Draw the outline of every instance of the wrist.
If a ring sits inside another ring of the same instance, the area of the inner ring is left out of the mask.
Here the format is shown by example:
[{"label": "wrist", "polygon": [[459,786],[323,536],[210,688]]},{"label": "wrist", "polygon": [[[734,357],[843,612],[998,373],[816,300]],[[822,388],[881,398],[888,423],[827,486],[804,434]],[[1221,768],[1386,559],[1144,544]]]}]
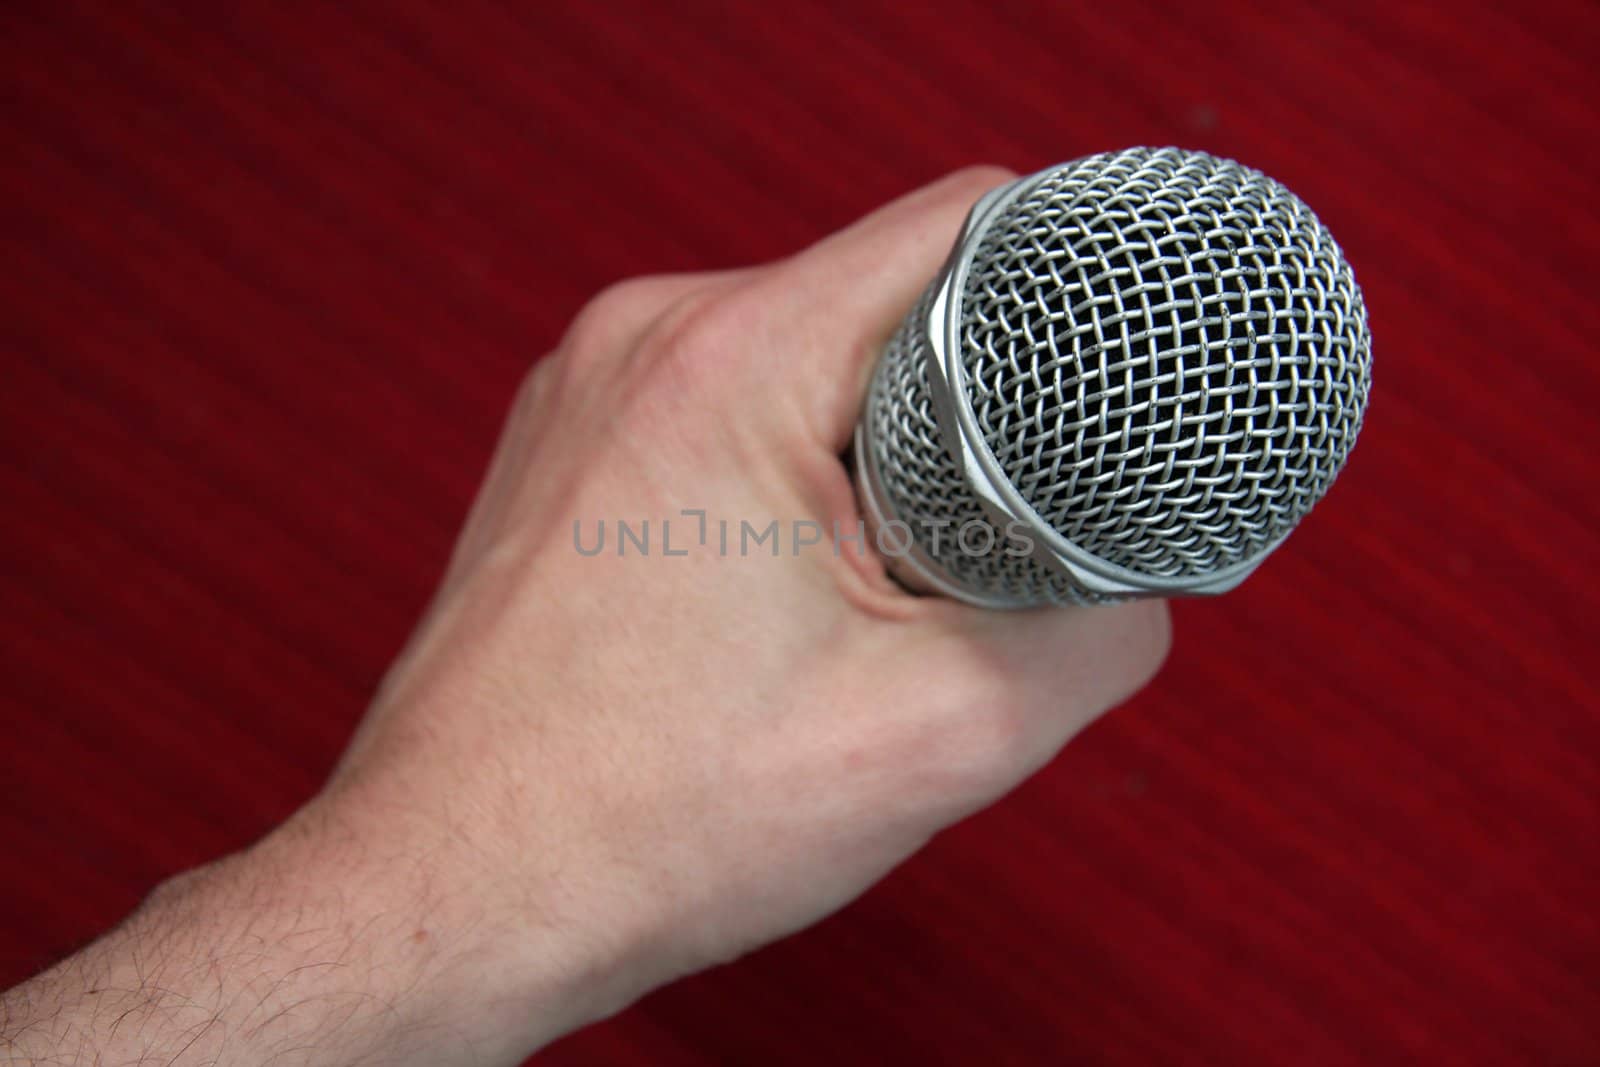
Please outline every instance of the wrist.
[{"label": "wrist", "polygon": [[[516,1064],[541,1045],[586,1022],[582,960],[553,929],[528,930],[537,920],[517,914],[477,878],[457,847],[435,824],[341,798],[320,797],[252,849],[224,862],[235,866],[202,875],[190,911],[231,910],[277,934],[282,965],[305,977],[298,994],[328,998],[330,1006],[358,999],[366,1006],[359,1011],[388,1045],[370,1053],[379,1062]],[[275,999],[290,1000],[294,991],[284,987]]]},{"label": "wrist", "polygon": [[320,796],[239,859],[291,907],[305,899],[310,881],[323,887],[325,911],[342,915],[347,928],[354,928],[352,951],[382,965],[386,996],[404,992],[408,1025],[433,1032],[457,1048],[456,1057],[423,1057],[415,1062],[454,1062],[463,1048],[472,1050],[468,1062],[519,1064],[530,1053],[570,1031],[618,1011],[642,992],[633,979],[639,937],[628,934],[624,908],[607,908],[608,924],[598,928],[569,885],[534,872],[543,865],[507,862],[502,836],[474,833],[478,815],[415,805],[408,794],[343,782]]},{"label": "wrist", "polygon": [[[0,999],[0,1048],[19,1062],[117,1062],[334,1064],[347,1062],[516,1064],[537,1047],[590,1018],[581,983],[568,978],[554,962],[537,969],[503,951],[511,932],[506,918],[481,907],[424,852],[374,853],[371,841],[390,848],[398,837],[363,835],[360,821],[319,803],[307,808],[253,848],[164,882],[127,921],[95,943]],[[551,962],[568,956],[552,945]]]}]

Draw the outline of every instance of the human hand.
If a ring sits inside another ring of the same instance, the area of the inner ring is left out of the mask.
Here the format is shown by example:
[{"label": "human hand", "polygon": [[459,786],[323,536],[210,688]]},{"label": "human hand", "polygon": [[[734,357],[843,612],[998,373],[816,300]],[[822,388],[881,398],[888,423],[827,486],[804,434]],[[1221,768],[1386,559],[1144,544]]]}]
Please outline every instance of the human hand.
[{"label": "human hand", "polygon": [[[348,937],[387,945],[350,950],[406,986],[409,1022],[451,1031],[449,1043],[487,1062],[509,1061],[679,975],[731,958],[819,919],[851,900],[944,827],[994,801],[1051,758],[1073,734],[1142,685],[1159,666],[1169,641],[1165,606],[1150,601],[1105,608],[998,613],[908,594],[891,582],[871,545],[832,547],[833,526],[854,534],[860,515],[842,460],[875,356],[944,259],[968,207],[1008,173],[973,168],[912,194],[793,258],[757,269],[626,281],[595,299],[525,381],[437,596],[324,791],[277,833],[168,895],[204,902],[223,890],[290,918],[300,885],[347,912]],[[651,520],[652,552],[617,554],[616,520]],[[738,552],[741,520],[759,531],[778,520],[781,551]],[[812,521],[822,542],[793,553],[794,522]],[[589,549],[602,522],[610,538],[597,556],[577,551],[573,523]],[[661,554],[662,519],[687,556]],[[705,512],[710,534],[704,547],[687,509]],[[730,551],[717,552],[718,519],[730,522]],[[391,992],[370,977],[375,1000]]]},{"label": "human hand", "polygon": [[[505,947],[537,968],[570,954],[596,998],[582,1014],[613,1009],[658,983],[735,955],[815,921],[853,898],[945,826],[993,801],[1050,758],[1079,728],[1143,684],[1168,644],[1164,606],[1150,602],[1094,610],[993,613],[906,594],[888,581],[877,554],[831,544],[833,528],[854,532],[860,515],[842,462],[875,355],[937,269],[972,201],[1009,175],[982,169],[963,172],[901,201],[790,260],[750,271],[629,281],[596,299],[528,379],[434,607],[386,685],[321,803],[377,812],[370,833],[385,834],[399,808],[418,844],[495,888],[471,897],[513,931]],[[816,521],[829,536],[799,554],[716,552],[718,517],[790,533],[794,519]],[[615,521],[649,518],[656,531],[655,553],[617,556]],[[592,559],[575,550],[573,523],[590,549],[603,521],[613,539]],[[660,555],[661,519],[672,518],[683,558]],[[685,509],[704,510],[713,529],[706,548]]]}]

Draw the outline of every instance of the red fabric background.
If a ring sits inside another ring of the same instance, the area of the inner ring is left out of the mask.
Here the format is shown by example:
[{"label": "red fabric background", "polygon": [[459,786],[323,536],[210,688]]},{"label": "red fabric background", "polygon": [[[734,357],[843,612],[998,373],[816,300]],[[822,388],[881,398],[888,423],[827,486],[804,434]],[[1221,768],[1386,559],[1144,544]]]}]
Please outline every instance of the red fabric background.
[{"label": "red fabric background", "polygon": [[1365,436],[1331,498],[1263,571],[1227,599],[1178,605],[1175,656],[1161,680],[995,809],[955,829],[841,916],[740,963],[683,983],[552,1050],[549,1063],[1258,1062],[1600,1062],[1600,858],[1595,682],[1595,276],[1598,10],[1595,5],[985,5],[616,4],[104,5],[97,12],[43,2],[7,5],[3,31],[5,268],[0,450],[0,980],[13,981],[123,915],[158,878],[252,840],[316,788],[438,575],[517,378],[593,291],[626,274],[726,266],[779,256],[958,164],[987,159],[1025,169],[1135,142],[1200,147],[1262,167],[1307,198],[1342,241],[1370,300],[1377,387]]}]

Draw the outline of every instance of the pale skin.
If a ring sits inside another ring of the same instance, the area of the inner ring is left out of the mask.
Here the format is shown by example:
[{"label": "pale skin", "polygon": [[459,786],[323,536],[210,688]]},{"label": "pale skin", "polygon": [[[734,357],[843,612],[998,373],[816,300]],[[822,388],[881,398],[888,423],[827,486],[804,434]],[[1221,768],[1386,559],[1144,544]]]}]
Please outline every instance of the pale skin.
[{"label": "pale skin", "polygon": [[875,355],[942,262],[969,206],[1010,173],[973,167],[916,192],[788,260],[744,271],[634,279],[598,296],[524,382],[439,590],[323,791],[254,847],[163,883],[122,926],[0,999],[0,1048],[19,1064],[513,1064],[562,1034],[616,1012],[653,988],[803,928],[845,905],[945,827],[992,803],[1053,757],[1069,739],[1152,677],[1169,647],[1168,614],[1158,601],[1090,609],[994,613],[906,592],[891,581],[877,552],[812,548],[797,556],[584,557],[573,548],[572,523],[705,509],[712,515],[854,528],[859,517],[844,454]]}]

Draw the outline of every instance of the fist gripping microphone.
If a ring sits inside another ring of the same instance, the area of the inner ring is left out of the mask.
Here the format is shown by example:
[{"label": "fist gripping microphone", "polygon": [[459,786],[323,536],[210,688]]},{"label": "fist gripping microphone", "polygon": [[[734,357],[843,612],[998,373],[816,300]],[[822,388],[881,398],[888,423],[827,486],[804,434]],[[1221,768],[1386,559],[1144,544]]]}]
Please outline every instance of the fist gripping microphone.
[{"label": "fist gripping microphone", "polygon": [[1131,597],[1218,594],[1242,582],[1326,492],[1348,456],[1360,428],[1371,380],[1370,338],[1362,296],[1339,247],[1305,204],[1270,177],[1231,161],[1171,148],[1138,148],[1084,158],[1023,178],[988,194],[975,205],[947,264],[891,340],[876,368],[854,446],[858,493],[895,576],[908,587],[994,608],[1107,602]]}]

